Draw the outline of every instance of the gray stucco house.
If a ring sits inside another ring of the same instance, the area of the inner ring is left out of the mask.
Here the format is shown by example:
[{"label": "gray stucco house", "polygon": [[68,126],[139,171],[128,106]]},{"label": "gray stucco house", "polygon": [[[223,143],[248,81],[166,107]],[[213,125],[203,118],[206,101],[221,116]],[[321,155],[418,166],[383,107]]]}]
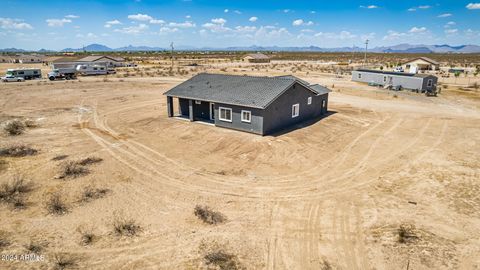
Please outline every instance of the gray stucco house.
[{"label": "gray stucco house", "polygon": [[400,87],[406,89],[417,91],[432,93],[435,93],[438,80],[436,76],[428,74],[416,74],[400,72],[392,72],[388,71],[374,70],[359,69],[352,72],[352,80],[359,82],[372,83],[377,85],[386,86],[391,86],[392,88],[396,88]]},{"label": "gray stucco house", "polygon": [[[167,97],[167,109],[169,117],[177,116],[187,118],[191,121],[204,121],[212,123],[216,126],[244,131],[262,135],[269,134],[306,120],[319,117],[327,112],[328,104],[328,94],[331,90],[319,85],[312,85],[293,76],[260,77],[201,73],[195,76],[164,93]],[[174,115],[174,98],[178,100],[178,114]]]}]

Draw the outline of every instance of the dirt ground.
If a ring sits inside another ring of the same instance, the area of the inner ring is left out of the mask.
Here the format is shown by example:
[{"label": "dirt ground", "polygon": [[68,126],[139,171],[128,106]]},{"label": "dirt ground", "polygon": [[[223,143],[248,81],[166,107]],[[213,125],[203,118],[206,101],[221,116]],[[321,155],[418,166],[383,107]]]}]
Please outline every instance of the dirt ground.
[{"label": "dirt ground", "polygon": [[[78,81],[33,81],[22,83],[0,84],[0,122],[16,118],[34,120],[36,125],[19,136],[1,135],[1,146],[23,143],[39,150],[36,155],[24,157],[1,157],[0,177],[3,184],[16,175],[23,175],[34,186],[26,196],[26,209],[14,210],[6,203],[0,203],[0,230],[5,243],[0,249],[2,255],[29,254],[25,246],[32,242],[42,245],[42,261],[0,260],[0,269],[49,269],[57,266],[60,254],[69,260],[69,266],[90,269],[189,269],[208,268],[203,256],[209,247],[219,247],[227,253],[235,255],[239,268],[256,269],[480,269],[480,92],[467,92],[452,88],[444,89],[437,98],[406,92],[395,93],[350,82],[348,77],[311,73],[300,78],[333,87],[329,104],[330,115],[320,120],[296,126],[293,130],[265,137],[166,117],[165,91],[192,75],[177,77],[82,78]],[[99,157],[104,161],[88,166],[89,174],[74,178],[59,179],[60,169],[65,160],[78,160],[86,157]],[[115,235],[113,225],[115,215],[133,219],[142,229],[133,237]],[[225,216],[227,221],[214,225],[205,224],[194,215],[195,205],[206,205]],[[45,206],[52,193],[60,193],[69,210],[63,215],[49,214]],[[104,197],[80,203],[81,193],[87,185],[109,190]],[[90,245],[81,244],[81,228],[89,228],[96,237]],[[410,226],[406,241],[402,241],[398,231],[402,225]],[[62,155],[68,155],[63,161],[51,160]]]}]

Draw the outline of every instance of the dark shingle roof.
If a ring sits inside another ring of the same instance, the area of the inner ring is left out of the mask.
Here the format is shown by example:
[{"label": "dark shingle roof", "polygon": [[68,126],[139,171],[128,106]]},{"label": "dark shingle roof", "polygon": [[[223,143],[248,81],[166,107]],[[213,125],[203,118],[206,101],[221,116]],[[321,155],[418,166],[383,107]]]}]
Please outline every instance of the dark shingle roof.
[{"label": "dark shingle roof", "polygon": [[[201,73],[197,75],[166,92],[164,95],[199,100],[258,108],[265,108],[292,85],[299,80],[294,77],[263,77],[245,76]],[[307,85],[305,86],[313,92],[318,93]]]},{"label": "dark shingle roof", "polygon": [[327,88],[323,86],[316,84],[314,85],[310,85],[309,87],[314,90],[318,93],[318,95],[328,94],[328,93],[332,91]]}]

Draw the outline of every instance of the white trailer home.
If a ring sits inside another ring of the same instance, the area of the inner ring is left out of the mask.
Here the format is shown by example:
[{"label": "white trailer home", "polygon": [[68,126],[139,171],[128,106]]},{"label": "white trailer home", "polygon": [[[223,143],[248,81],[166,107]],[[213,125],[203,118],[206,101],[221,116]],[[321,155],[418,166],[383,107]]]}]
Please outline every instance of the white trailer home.
[{"label": "white trailer home", "polygon": [[26,80],[34,79],[38,79],[42,78],[41,70],[39,69],[28,69],[23,68],[19,69],[7,69],[6,75],[9,76],[11,76],[19,78],[23,78]]},{"label": "white trailer home", "polygon": [[81,64],[77,65],[76,69],[78,73],[85,76],[92,75],[104,75],[108,74],[108,68],[104,65],[93,64],[89,63],[91,64]]}]

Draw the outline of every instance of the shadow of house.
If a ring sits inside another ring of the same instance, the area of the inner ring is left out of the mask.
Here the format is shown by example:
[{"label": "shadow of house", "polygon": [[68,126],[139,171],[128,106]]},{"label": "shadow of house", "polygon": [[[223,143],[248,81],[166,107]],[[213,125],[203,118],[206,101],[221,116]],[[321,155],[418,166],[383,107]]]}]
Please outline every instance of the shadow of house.
[{"label": "shadow of house", "polygon": [[[216,126],[238,130],[262,135],[266,135],[311,119],[315,119],[327,113],[328,107],[328,95],[331,90],[319,85],[312,85],[293,76],[267,77],[242,76],[204,73],[197,75],[164,93],[167,97],[167,112],[169,117],[177,116],[186,117],[191,121],[203,121],[212,123]],[[178,114],[174,113],[173,99],[178,99]]]},{"label": "shadow of house", "polygon": [[335,111],[327,111],[327,113],[321,115],[315,118],[310,119],[288,127],[275,131],[271,132],[268,136],[277,137],[279,137],[296,130],[304,129],[317,123],[324,119],[329,117],[337,113],[339,113]]}]

